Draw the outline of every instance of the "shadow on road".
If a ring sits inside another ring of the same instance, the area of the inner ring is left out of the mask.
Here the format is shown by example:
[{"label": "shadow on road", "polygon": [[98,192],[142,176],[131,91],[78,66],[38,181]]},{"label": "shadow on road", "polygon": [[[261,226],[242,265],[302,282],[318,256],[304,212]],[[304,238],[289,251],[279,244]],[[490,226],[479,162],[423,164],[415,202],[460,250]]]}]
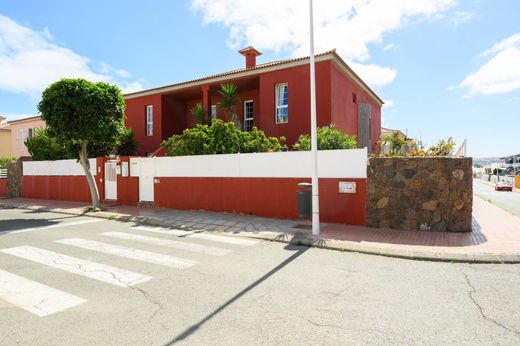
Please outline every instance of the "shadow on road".
[{"label": "shadow on road", "polygon": [[44,219],[9,219],[7,220],[0,220],[0,234],[4,232],[12,231],[30,228],[36,228],[49,226],[59,223],[56,221]]},{"label": "shadow on road", "polygon": [[49,219],[42,218],[40,219],[27,219],[23,218],[21,219],[17,218],[0,220],[0,234],[7,232],[26,229],[31,228],[36,228],[45,227],[53,225],[60,223],[58,220],[73,218],[77,218],[77,215],[68,215],[70,216],[57,217]]},{"label": "shadow on road", "polygon": [[164,345],[173,345],[185,339],[195,332],[207,322],[243,296],[257,286],[282,269],[304,253],[310,247],[298,246],[290,244],[283,248],[290,251],[296,251],[292,255],[257,280],[245,288],[201,320],[195,324],[189,327],[170,341]]}]

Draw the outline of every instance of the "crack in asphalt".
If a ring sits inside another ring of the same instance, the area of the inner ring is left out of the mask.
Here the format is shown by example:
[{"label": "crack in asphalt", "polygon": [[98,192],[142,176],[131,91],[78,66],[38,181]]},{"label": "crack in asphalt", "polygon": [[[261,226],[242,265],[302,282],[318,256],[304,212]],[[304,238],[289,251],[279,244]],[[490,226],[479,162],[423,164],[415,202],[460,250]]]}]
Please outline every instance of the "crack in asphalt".
[{"label": "crack in asphalt", "polygon": [[343,330],[345,330],[345,329],[341,327],[336,325],[326,324],[321,324],[311,320],[303,316],[298,316],[299,318],[304,320],[315,326],[320,327],[326,327],[335,328]]},{"label": "crack in asphalt", "polygon": [[475,287],[472,284],[468,276],[465,272],[462,272],[465,278],[467,284],[470,289],[468,292],[468,296],[473,303],[478,309],[481,316],[481,317],[490,322],[501,328],[510,332],[518,336],[520,336],[520,332],[518,330],[511,328],[508,327],[496,320],[486,315],[483,310],[482,306],[478,303],[473,295],[477,292]]},{"label": "crack in asphalt", "polygon": [[[132,286],[132,283],[125,282],[118,277],[112,272],[103,270],[89,271],[85,270],[82,264],[77,264],[79,270],[85,273],[94,272],[100,272],[109,274],[114,279],[133,291],[139,293],[148,301],[157,307],[151,316],[149,317],[148,322],[149,323],[154,319],[161,309],[163,309],[163,305],[158,301],[154,299],[151,295],[144,290],[140,288]],[[76,264],[64,263],[58,263],[57,260],[53,260],[53,263],[57,264],[66,265],[76,265]]]},{"label": "crack in asphalt", "polygon": [[151,303],[156,306],[156,308],[152,315],[149,317],[148,322],[149,323],[154,319],[159,312],[161,310],[164,308],[162,304],[158,301],[153,298],[149,293],[142,289],[137,287],[129,286],[127,287],[131,289],[133,289],[132,290],[141,294],[145,299]]}]

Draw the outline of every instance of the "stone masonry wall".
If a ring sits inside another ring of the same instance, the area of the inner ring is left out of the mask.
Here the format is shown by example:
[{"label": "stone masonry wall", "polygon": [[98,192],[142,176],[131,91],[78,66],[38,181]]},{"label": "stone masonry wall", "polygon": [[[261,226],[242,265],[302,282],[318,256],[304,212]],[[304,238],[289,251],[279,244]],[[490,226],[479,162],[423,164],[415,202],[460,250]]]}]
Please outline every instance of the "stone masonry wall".
[{"label": "stone masonry wall", "polygon": [[21,157],[15,161],[8,164],[7,169],[7,196],[11,198],[14,197],[21,197],[21,193],[22,189],[21,188],[23,172],[23,161],[32,161],[32,157]]},{"label": "stone masonry wall", "polygon": [[371,227],[410,230],[463,232],[471,231],[472,217],[472,158],[426,157],[420,157],[406,158],[369,158],[366,206],[367,226]]}]

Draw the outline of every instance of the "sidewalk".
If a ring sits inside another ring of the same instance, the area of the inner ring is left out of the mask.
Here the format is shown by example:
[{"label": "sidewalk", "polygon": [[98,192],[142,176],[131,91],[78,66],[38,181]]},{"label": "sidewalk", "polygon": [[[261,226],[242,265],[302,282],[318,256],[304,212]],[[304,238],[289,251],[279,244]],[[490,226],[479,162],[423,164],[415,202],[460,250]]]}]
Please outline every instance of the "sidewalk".
[{"label": "sidewalk", "polygon": [[[124,206],[106,206],[105,211],[86,214],[89,216],[175,228],[190,231],[207,231],[270,240],[343,251],[349,251],[411,259],[454,262],[494,263],[520,263],[520,219],[474,195],[473,219],[473,231],[468,233],[422,232],[389,230],[336,224],[322,224],[321,238],[312,236],[309,222],[293,220],[282,220],[235,214],[198,211],[185,211],[166,209],[154,209]],[[83,214],[88,204],[79,202],[20,199],[0,199],[0,208],[17,208],[46,211],[77,215]]]}]

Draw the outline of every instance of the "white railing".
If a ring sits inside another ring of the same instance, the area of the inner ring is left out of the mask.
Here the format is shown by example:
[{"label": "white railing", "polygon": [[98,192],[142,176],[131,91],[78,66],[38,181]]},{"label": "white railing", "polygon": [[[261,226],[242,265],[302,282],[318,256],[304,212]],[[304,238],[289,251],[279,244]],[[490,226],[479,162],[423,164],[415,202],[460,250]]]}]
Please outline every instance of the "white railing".
[{"label": "white railing", "polygon": [[0,179],[6,179],[7,177],[7,169],[0,169]]}]

